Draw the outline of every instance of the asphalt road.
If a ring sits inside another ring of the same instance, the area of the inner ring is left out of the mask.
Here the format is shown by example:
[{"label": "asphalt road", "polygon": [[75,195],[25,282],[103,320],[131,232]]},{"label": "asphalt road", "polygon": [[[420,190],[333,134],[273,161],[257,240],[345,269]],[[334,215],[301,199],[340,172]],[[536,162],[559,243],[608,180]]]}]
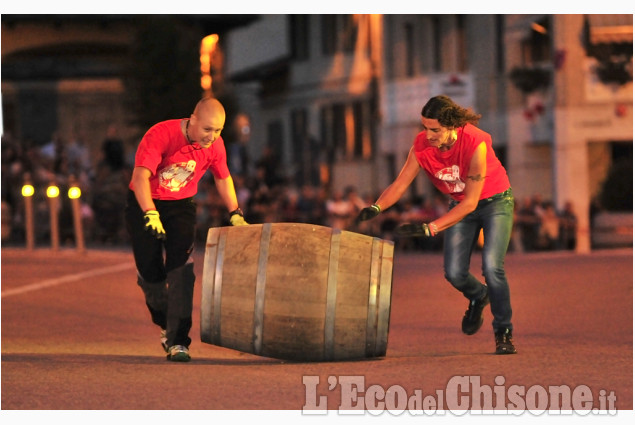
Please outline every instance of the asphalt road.
[{"label": "asphalt road", "polygon": [[[517,355],[496,357],[489,309],[482,329],[473,337],[461,334],[460,322],[467,303],[443,278],[440,254],[395,252],[391,317],[387,355],[383,358],[358,361],[303,363],[260,357],[200,342],[199,321],[203,249],[195,252],[197,283],[195,290],[192,362],[184,364],[167,362],[159,344],[158,329],[150,322],[136,278],[131,255],[127,249],[93,250],[80,254],[69,248],[57,252],[3,247],[1,277],[1,400],[2,416],[22,411],[90,411],[183,410],[203,412],[205,420],[240,410],[260,422],[272,410],[284,410],[293,420],[320,417],[342,417],[340,409],[388,410],[383,415],[412,417],[421,411],[458,416],[471,408],[517,413],[528,408],[549,417],[580,416],[608,419],[633,413],[633,249],[600,251],[585,255],[563,252],[508,255],[506,263],[511,288]],[[165,413],[147,413],[139,419],[166,418]],[[480,257],[473,257],[473,271],[480,276]]]}]

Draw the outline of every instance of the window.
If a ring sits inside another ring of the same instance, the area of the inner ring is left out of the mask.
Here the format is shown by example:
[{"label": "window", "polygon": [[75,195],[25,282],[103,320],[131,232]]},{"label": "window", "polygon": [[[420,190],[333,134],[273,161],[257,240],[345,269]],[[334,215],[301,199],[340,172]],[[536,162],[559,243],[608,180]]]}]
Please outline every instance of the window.
[{"label": "window", "polygon": [[440,72],[442,68],[442,36],[440,18],[439,16],[432,16],[433,48],[433,71]]},{"label": "window", "polygon": [[341,50],[347,53],[349,53],[354,51],[357,38],[358,29],[354,19],[354,16],[349,14],[350,15],[339,15],[339,17],[341,28]]},{"label": "window", "polygon": [[281,161],[281,153],[283,152],[284,142],[284,137],[283,124],[281,120],[276,120],[268,123],[267,128],[267,142],[266,146],[270,151],[271,156],[277,161]]},{"label": "window", "polygon": [[290,15],[289,19],[290,21],[290,32],[291,54],[293,59],[298,60],[304,60],[308,59],[310,55],[309,31],[310,15]]},{"label": "window", "polygon": [[354,51],[357,40],[358,32],[358,27],[354,15],[338,15],[332,14],[330,15],[321,15],[321,39],[322,53],[325,55],[333,55],[339,52],[344,52],[349,53]]},{"label": "window", "polygon": [[504,15],[495,15],[495,43],[496,53],[495,51],[496,59],[496,69],[497,73],[502,74],[505,72],[504,51],[505,44],[504,43],[504,25],[505,21],[504,19]]},{"label": "window", "polygon": [[326,140],[327,160],[331,163],[340,159],[350,160],[355,159],[371,159],[374,153],[374,144],[372,133],[371,100],[359,100],[351,103],[338,103],[323,107],[321,113],[321,120],[322,140]]},{"label": "window", "polygon": [[456,18],[457,52],[456,51],[457,59],[457,70],[461,72],[466,71],[468,67],[467,53],[466,42],[466,32],[465,15],[457,15]]},{"label": "window", "polygon": [[524,65],[532,65],[548,62],[552,61],[551,35],[550,24],[549,19],[546,17],[531,24],[531,31],[528,37],[523,41],[522,46],[523,57]]},{"label": "window", "polygon": [[430,33],[432,40],[429,48],[432,59],[432,72],[459,72],[466,71],[468,67],[466,19],[466,15],[433,15],[430,19]]},{"label": "window", "polygon": [[374,151],[371,129],[372,128],[371,117],[371,105],[370,101],[358,101],[353,104],[354,136],[354,141],[352,155],[356,158],[370,159]]},{"label": "window", "polygon": [[414,31],[414,27],[412,23],[406,23],[404,26],[404,32],[406,55],[406,77],[413,77],[415,74],[415,67],[414,63],[416,56],[415,48]]},{"label": "window", "polygon": [[295,109],[291,111],[291,128],[292,134],[293,156],[295,164],[302,163],[306,147],[304,142],[307,134],[307,111],[304,109]]},{"label": "window", "polygon": [[337,28],[336,21],[337,15],[321,15],[321,39],[322,53],[325,55],[332,55],[336,52],[337,44]]}]

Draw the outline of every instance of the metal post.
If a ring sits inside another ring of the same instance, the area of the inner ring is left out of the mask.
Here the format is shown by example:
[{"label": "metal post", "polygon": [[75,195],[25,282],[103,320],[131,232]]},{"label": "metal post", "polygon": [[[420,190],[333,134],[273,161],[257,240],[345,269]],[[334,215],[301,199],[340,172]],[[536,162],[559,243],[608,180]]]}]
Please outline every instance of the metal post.
[{"label": "metal post", "polygon": [[50,217],[50,225],[51,247],[53,251],[59,250],[59,219],[58,221],[59,213],[58,209],[59,203],[59,189],[53,182],[48,186],[46,194],[49,199]]},{"label": "metal post", "polygon": [[30,173],[25,173],[24,184],[21,191],[24,199],[25,213],[25,229],[26,249],[30,251],[34,249],[35,243],[34,231],[33,208],[33,202],[34,188],[31,183],[30,178]]},{"label": "metal post", "polygon": [[70,176],[69,181],[69,185],[68,196],[71,201],[74,224],[74,230],[76,243],[76,247],[79,252],[85,252],[85,246],[81,213],[81,205],[80,203],[81,191],[77,184],[76,180],[74,176]]}]

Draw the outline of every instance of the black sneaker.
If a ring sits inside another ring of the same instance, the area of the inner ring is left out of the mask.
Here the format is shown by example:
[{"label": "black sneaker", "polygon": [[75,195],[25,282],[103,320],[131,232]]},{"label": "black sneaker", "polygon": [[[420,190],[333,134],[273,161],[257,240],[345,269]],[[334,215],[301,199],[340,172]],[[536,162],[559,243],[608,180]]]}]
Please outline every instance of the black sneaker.
[{"label": "black sneaker", "polygon": [[513,344],[512,335],[512,331],[509,329],[503,329],[495,333],[496,349],[496,354],[516,354],[517,352]]},{"label": "black sneaker", "polygon": [[489,297],[487,292],[480,300],[471,300],[462,321],[462,332],[468,335],[473,335],[479,330],[483,322],[483,310],[489,303]]}]

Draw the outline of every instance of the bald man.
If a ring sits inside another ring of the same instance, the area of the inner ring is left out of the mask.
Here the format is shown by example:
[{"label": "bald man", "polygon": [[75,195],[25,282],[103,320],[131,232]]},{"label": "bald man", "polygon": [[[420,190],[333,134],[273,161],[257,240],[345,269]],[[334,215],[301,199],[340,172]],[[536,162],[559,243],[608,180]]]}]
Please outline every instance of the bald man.
[{"label": "bald man", "polygon": [[196,220],[196,206],[193,199],[198,189],[198,183],[208,169],[212,173],[217,190],[229,213],[230,223],[235,226],[247,224],[239,207],[232,178],[228,169],[224,143],[220,135],[225,123],[225,111],[221,103],[213,98],[204,98],[198,102],[189,119],[176,119],[160,122],[149,129],[140,142],[135,157],[135,164],[130,182],[126,210],[126,225],[130,235],[137,272],[137,282],[143,291],[153,323],[160,327],[161,343],[169,361],[189,361],[190,330],[192,325],[193,290],[195,279],[191,254],[194,248]]}]

